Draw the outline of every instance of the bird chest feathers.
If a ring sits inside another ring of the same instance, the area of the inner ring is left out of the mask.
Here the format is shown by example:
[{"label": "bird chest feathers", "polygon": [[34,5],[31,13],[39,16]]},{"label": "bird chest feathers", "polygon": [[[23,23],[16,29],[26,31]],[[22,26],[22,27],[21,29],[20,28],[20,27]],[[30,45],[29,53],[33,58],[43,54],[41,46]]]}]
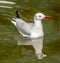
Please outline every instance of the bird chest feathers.
[{"label": "bird chest feathers", "polygon": [[33,31],[31,35],[31,36],[36,37],[40,37],[44,35],[42,25],[41,27],[39,26],[35,26],[33,30],[31,31]]}]

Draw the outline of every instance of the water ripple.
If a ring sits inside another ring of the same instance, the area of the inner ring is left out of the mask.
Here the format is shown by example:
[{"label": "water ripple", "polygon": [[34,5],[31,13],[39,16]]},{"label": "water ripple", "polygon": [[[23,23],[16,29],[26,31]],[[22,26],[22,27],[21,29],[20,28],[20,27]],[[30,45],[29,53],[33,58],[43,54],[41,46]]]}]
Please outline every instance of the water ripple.
[{"label": "water ripple", "polygon": [[0,3],[7,4],[17,4],[15,2],[5,1],[0,1]]},{"label": "water ripple", "polygon": [[14,7],[4,6],[0,6],[2,8],[12,8]]}]

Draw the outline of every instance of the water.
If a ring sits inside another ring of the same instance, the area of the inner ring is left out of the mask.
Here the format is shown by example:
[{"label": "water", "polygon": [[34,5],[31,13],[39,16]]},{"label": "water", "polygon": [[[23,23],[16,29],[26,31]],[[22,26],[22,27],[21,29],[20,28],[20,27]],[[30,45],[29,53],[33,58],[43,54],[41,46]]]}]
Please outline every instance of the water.
[{"label": "water", "polygon": [[[42,0],[7,0],[9,1],[5,0],[5,2],[2,0],[3,2],[2,4],[0,1],[0,63],[14,63],[12,62],[19,63],[60,63],[60,42],[59,44],[60,40],[60,1],[58,0],[57,1],[55,0],[51,1],[53,0],[48,0],[42,1],[44,0],[40,1]],[[36,12],[41,12],[45,14],[45,15],[49,15],[52,17],[49,19],[45,19],[42,21],[45,35],[44,37],[44,41],[43,45],[44,44],[43,48],[43,52],[48,55],[47,56],[47,57],[42,60],[38,60],[36,56],[35,57],[35,52],[33,47],[31,46],[23,46],[17,45],[18,40],[22,42],[24,41],[22,36],[21,36],[16,28],[10,21],[12,17],[15,17],[15,13],[17,9],[20,13],[22,18],[28,22],[33,22],[33,17]]]}]

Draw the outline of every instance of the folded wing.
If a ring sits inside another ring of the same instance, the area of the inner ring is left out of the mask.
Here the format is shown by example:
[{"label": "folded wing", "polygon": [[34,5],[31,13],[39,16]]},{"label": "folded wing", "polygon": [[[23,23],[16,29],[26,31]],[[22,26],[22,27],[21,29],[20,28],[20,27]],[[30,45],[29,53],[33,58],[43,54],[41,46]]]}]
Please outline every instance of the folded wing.
[{"label": "folded wing", "polygon": [[30,36],[31,34],[31,32],[33,24],[27,23],[21,19],[16,19],[16,26],[19,31],[22,35],[25,35]]}]

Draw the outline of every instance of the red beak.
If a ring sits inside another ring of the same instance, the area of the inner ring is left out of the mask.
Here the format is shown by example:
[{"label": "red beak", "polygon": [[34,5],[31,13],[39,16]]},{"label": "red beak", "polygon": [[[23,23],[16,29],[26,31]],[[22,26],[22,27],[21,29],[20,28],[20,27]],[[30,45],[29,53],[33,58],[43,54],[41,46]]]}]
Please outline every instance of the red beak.
[{"label": "red beak", "polygon": [[45,16],[45,18],[50,18],[50,16]]}]

